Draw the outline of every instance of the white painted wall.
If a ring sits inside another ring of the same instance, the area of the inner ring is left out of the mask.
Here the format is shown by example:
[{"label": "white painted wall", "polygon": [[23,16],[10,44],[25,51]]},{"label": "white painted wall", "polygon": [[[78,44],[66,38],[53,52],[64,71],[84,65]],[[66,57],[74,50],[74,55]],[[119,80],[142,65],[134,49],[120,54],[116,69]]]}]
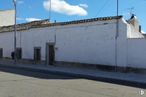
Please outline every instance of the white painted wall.
[{"label": "white painted wall", "polygon": [[114,50],[115,50],[114,44],[115,38],[115,31],[116,27],[115,22],[117,21],[107,21],[111,24],[103,25],[104,22],[99,22],[89,23],[74,25],[60,26],[45,28],[41,28],[33,29],[21,32],[21,36],[19,32],[17,32],[17,46],[20,46],[20,35],[21,37],[21,46],[23,49],[23,58],[28,58],[33,59],[33,48],[36,47],[42,47],[42,60],[45,60],[45,55],[46,43],[49,42],[53,42],[55,41],[54,38],[56,33],[56,46],[55,47],[57,48],[55,52],[56,54],[55,60],[57,61],[76,62],[94,64],[113,65],[115,64],[115,60],[114,58],[115,54]]},{"label": "white painted wall", "polygon": [[127,51],[127,31],[128,33],[127,25],[126,21],[124,19],[120,19],[122,20],[119,20],[119,35],[117,41],[117,66],[122,67],[126,67],[127,65],[127,57],[126,59]]},{"label": "white painted wall", "polygon": [[[18,47],[22,47],[23,51],[22,56],[23,54],[23,58],[28,59],[33,59],[34,51],[34,47],[41,47],[42,59],[43,60],[45,60],[46,44],[48,42],[54,42],[54,30],[51,28],[38,28],[34,29],[31,29],[26,31],[22,31],[18,33],[17,34],[17,45]],[[21,39],[20,37],[21,35]]]},{"label": "white painted wall", "polygon": [[127,38],[144,38],[144,35],[143,34],[138,31],[140,30],[136,30],[132,24],[127,24],[128,29]]},{"label": "white painted wall", "polygon": [[11,52],[12,52],[14,48],[13,44],[14,44],[13,32],[9,32],[5,33],[0,33],[0,48],[3,48],[3,55],[6,57],[10,57],[11,56]]},{"label": "white painted wall", "polygon": [[[46,43],[51,42],[55,42],[55,34],[56,36],[55,55],[55,59],[56,61],[75,62],[93,64],[109,65],[114,66],[116,65],[115,56],[115,45],[116,39],[115,41],[116,27],[116,20],[111,20],[107,21],[101,21],[88,23],[78,24],[67,25],[63,26],[59,26],[40,28],[34,28],[29,30],[21,31],[17,32],[17,47],[22,47],[22,57],[26,59],[33,59],[34,47],[41,47],[42,56],[42,60],[45,60],[46,53]],[[126,67],[127,65],[132,67],[134,65],[130,65],[128,64],[132,64],[131,59],[133,59],[129,56],[133,56],[131,54],[135,52],[134,48],[129,48],[129,45],[132,45],[127,39],[127,33],[129,30],[127,24],[124,19],[120,19],[119,22],[119,36],[117,42],[117,65],[122,67]],[[4,48],[4,57],[10,57],[10,55],[13,50],[13,37],[14,33],[12,32],[6,32],[4,33],[0,33],[0,48]],[[138,63],[139,64],[140,64],[139,60],[135,65]],[[133,49],[132,52],[130,49]],[[109,24],[104,24],[107,23]],[[141,63],[144,64],[146,63]]]},{"label": "white painted wall", "polygon": [[146,39],[142,39],[138,38],[140,39],[136,39],[132,38],[134,39],[128,39],[128,66],[131,67],[142,68],[146,68],[146,50],[145,52],[146,48]]},{"label": "white painted wall", "polygon": [[[59,61],[75,62],[86,63],[97,64],[101,64],[106,65],[106,64],[110,65],[114,65],[114,40],[115,34],[114,34],[115,24],[103,25],[96,25],[96,23],[93,25],[88,25],[88,24],[82,27],[79,27],[83,25],[79,25],[74,27],[68,27],[64,29],[60,30],[57,31],[57,40],[56,45],[58,48],[58,50],[56,56],[56,60]],[[111,30],[109,32],[109,28],[113,30]],[[107,49],[108,48],[110,49]]]},{"label": "white painted wall", "polygon": [[0,26],[5,26],[14,25],[15,21],[15,17],[14,19],[15,15],[15,10],[0,10]]},{"label": "white painted wall", "polygon": [[[116,25],[116,20],[114,21],[109,21],[107,22],[111,24],[103,25],[104,22],[98,22],[90,24],[87,24],[82,27],[79,27],[83,25],[80,25],[76,26],[73,28],[68,28],[61,30],[57,33],[57,42],[56,47],[57,45],[58,49],[56,56],[56,60],[59,61],[77,62],[84,63],[95,64],[110,65],[115,66],[115,43]],[[117,64],[120,66],[125,66],[125,51],[126,53],[125,48],[123,49],[124,46],[123,46],[126,39],[127,38],[123,39],[121,38],[126,37],[126,33],[127,31],[125,23],[122,20],[119,21],[119,26],[121,27],[119,30],[119,35],[118,39],[121,41],[118,41],[118,46],[119,52],[117,56],[119,58]]]}]

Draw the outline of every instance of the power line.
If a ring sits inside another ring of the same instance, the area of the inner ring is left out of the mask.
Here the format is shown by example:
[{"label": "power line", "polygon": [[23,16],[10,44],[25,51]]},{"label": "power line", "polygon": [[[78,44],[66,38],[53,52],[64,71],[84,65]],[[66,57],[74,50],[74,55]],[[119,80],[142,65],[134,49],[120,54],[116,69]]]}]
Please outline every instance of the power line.
[{"label": "power line", "polygon": [[51,13],[52,5],[52,1],[50,0],[50,4],[49,13],[49,21],[51,21]]},{"label": "power line", "polygon": [[130,14],[132,17],[133,12],[134,14],[135,7],[130,7],[132,8],[128,8]]},{"label": "power line", "polygon": [[103,5],[99,10],[97,13],[97,17],[98,16],[108,3],[110,0],[106,0]]}]

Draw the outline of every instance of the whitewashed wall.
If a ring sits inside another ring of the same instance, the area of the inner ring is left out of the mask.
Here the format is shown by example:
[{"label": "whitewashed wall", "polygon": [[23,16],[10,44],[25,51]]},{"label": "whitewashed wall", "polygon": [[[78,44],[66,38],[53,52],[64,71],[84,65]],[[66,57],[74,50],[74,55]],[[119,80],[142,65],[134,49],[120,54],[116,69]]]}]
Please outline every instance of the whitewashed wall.
[{"label": "whitewashed wall", "polygon": [[14,25],[15,21],[15,17],[14,19],[15,15],[15,10],[3,10],[1,11],[0,9],[0,26],[5,26]]},{"label": "whitewashed wall", "polygon": [[[54,30],[51,28],[35,28],[37,29],[33,29],[17,33],[17,37],[18,37],[20,38],[17,38],[17,45],[18,47],[22,47],[23,53],[22,52],[22,57],[26,59],[33,59],[34,51],[34,47],[41,47],[41,51],[42,55],[41,54],[42,60],[45,60],[45,57],[46,53],[45,55],[46,49],[46,43],[50,42],[54,42]],[[20,37],[21,36],[21,39]]]},{"label": "whitewashed wall", "polygon": [[140,31],[138,30],[131,24],[127,24],[128,29],[127,38],[143,38],[145,37],[141,34],[143,33],[138,32]]},{"label": "whitewashed wall", "polygon": [[[75,26],[70,28],[70,27],[60,30],[57,31],[59,31],[57,34],[57,42],[56,47],[57,45],[58,49],[56,56],[56,60],[59,61],[77,62],[84,63],[95,64],[110,65],[115,66],[115,43],[116,25],[116,21],[108,21],[109,24],[105,25],[102,24],[105,22],[99,22],[83,25],[85,26],[81,27],[82,25]],[[124,45],[123,42],[125,42],[125,39],[122,39],[122,37],[126,37],[126,30],[127,32],[126,25],[122,22],[124,21],[120,20],[120,28],[121,26],[119,33],[120,31],[119,39],[121,42],[118,41],[118,46],[123,45]],[[125,51],[126,50],[120,47],[118,47],[120,52],[119,52],[117,56],[119,58],[117,64],[119,64],[121,66],[125,65],[125,60],[123,57],[123,55]],[[119,63],[120,62],[122,63]]]},{"label": "whitewashed wall", "polygon": [[[74,27],[72,28],[68,27],[57,32],[57,43],[56,45],[58,48],[56,59],[56,60],[60,61],[75,62],[85,63],[98,64],[104,64],[113,65],[114,63],[114,40],[115,34],[114,32],[115,28],[114,24],[104,25],[96,25],[96,24],[92,26],[88,25],[87,25],[83,27],[79,27],[82,25],[78,25],[78,27]],[[109,28],[113,30],[111,30],[109,32]]]},{"label": "whitewashed wall", "polygon": [[0,33],[0,48],[3,48],[3,55],[6,57],[10,57],[11,56],[11,52],[15,50],[12,49],[14,49],[14,45],[13,47],[14,41],[14,33],[12,32],[8,32],[6,33]]},{"label": "whitewashed wall", "polygon": [[127,65],[127,60],[126,56],[127,52],[127,31],[128,33],[127,25],[126,21],[124,19],[120,19],[122,20],[119,20],[119,35],[117,39],[117,66],[122,67],[126,67]]},{"label": "whitewashed wall", "polygon": [[[49,27],[43,28],[36,28],[24,31],[18,32],[17,33],[17,47],[22,47],[22,57],[26,59],[33,59],[34,47],[41,47],[42,55],[42,60],[45,60],[46,44],[46,43],[51,42],[55,42],[54,38],[56,34],[56,43],[55,47],[58,49],[55,49],[55,59],[56,61],[75,62],[93,64],[110,65],[115,66],[116,63],[115,58],[115,44],[116,24],[116,20],[111,20],[109,21],[101,21],[89,23],[60,26]],[[119,23],[119,36],[117,42],[117,65],[120,66],[126,66],[127,64],[127,60],[126,56],[127,50],[126,45],[127,41],[126,36],[127,38],[127,26],[124,20],[120,18]],[[13,50],[13,33],[11,32],[0,33],[0,48],[4,48],[4,57],[10,57],[10,54]],[[4,43],[1,41],[5,41]]]},{"label": "whitewashed wall", "polygon": [[146,68],[146,39],[142,39],[141,38],[137,39],[128,39],[128,66],[131,67],[142,68]]}]

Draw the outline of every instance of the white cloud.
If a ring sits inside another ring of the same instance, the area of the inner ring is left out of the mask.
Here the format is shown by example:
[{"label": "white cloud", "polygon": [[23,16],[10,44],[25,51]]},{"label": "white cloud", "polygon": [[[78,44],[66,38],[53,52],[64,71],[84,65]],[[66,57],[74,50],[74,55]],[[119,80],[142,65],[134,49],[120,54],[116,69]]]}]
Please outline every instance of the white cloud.
[{"label": "white cloud", "polygon": [[88,8],[88,5],[86,4],[79,4],[79,6],[84,8]]},{"label": "white cloud", "polygon": [[[51,0],[51,11],[54,11],[55,12],[64,14],[69,15],[73,15],[86,16],[88,14],[86,10],[84,8],[88,6],[84,4],[83,6],[83,4],[77,5],[72,5],[68,3],[64,0]],[[50,0],[46,0],[46,2],[45,0],[43,4],[45,9],[49,11],[50,9]]]},{"label": "white cloud", "polygon": [[25,19],[17,17],[17,21],[18,20],[20,21]]},{"label": "white cloud", "polygon": [[36,21],[40,21],[42,19],[34,18],[17,18],[18,21],[24,21],[29,22]]},{"label": "white cloud", "polygon": [[27,22],[38,21],[42,19],[34,18],[27,18],[25,19]]},{"label": "white cloud", "polygon": [[25,2],[22,0],[17,0],[18,5],[19,4],[23,4]]},{"label": "white cloud", "polygon": [[142,31],[141,32],[141,33],[146,34],[146,32]]}]

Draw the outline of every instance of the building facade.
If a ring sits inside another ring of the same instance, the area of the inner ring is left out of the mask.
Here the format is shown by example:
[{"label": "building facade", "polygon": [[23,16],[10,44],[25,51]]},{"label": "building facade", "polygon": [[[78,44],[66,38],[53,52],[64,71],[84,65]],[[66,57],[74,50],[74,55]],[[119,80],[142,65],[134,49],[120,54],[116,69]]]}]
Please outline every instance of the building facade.
[{"label": "building facade", "polygon": [[[136,17],[134,16],[130,19],[126,21],[122,16],[114,16],[112,17],[106,17],[81,20],[67,22],[55,23],[50,23],[45,20],[43,21],[37,21],[29,23],[17,25],[17,47],[19,54],[19,59],[37,60],[41,60],[46,62],[46,64],[53,64],[54,61],[57,62],[78,63],[94,65],[113,66],[123,67],[142,68],[146,68],[146,51],[145,53],[146,45],[146,41],[145,36],[141,33],[138,21]],[[2,58],[10,58],[11,54],[14,50],[14,26],[8,26],[6,27],[0,27],[0,48],[3,54]],[[118,23],[118,29],[116,28]]]},{"label": "building facade", "polygon": [[14,25],[15,21],[14,18],[15,20],[15,10],[0,10],[0,27],[3,26],[5,26]]}]

